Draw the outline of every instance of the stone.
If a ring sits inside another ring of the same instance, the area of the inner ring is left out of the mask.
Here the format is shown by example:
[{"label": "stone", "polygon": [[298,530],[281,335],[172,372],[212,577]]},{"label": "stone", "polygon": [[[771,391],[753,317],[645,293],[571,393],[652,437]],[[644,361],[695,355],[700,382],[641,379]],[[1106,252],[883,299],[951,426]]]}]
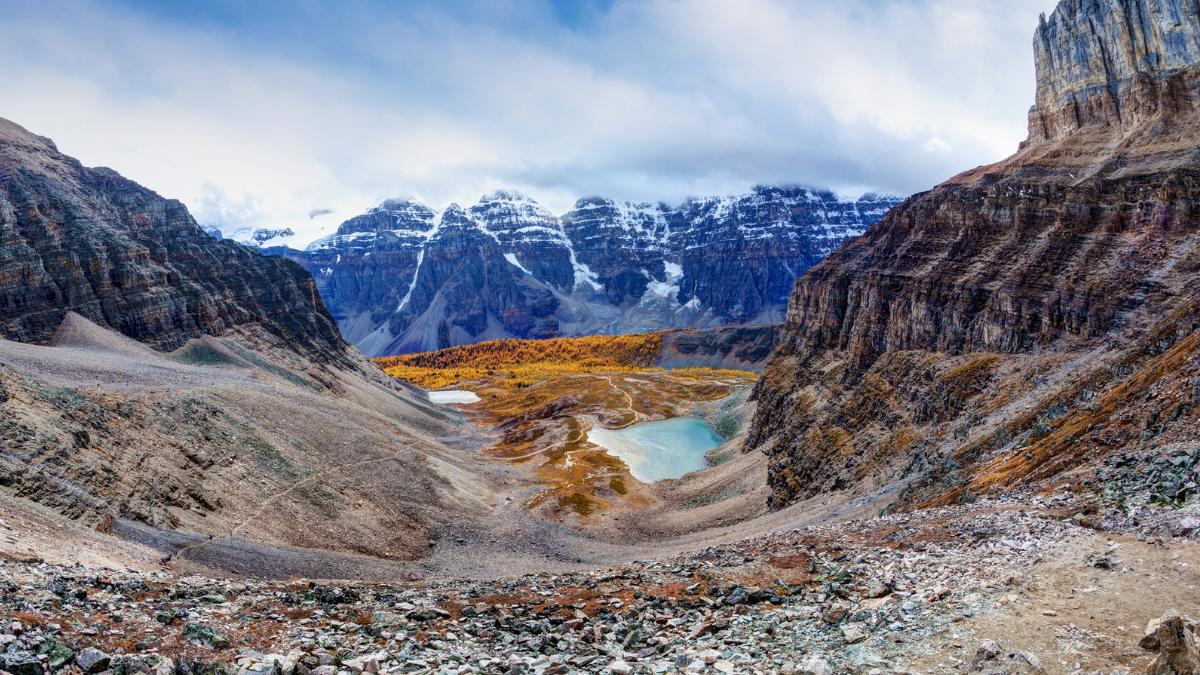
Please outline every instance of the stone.
[{"label": "stone", "polygon": [[44,669],[36,655],[27,651],[10,651],[0,657],[0,662],[3,666],[3,670],[7,671],[13,675],[43,675]]},{"label": "stone", "polygon": [[824,657],[819,655],[813,654],[805,658],[799,665],[796,671],[799,675],[833,675],[834,669]]},{"label": "stone", "polygon": [[85,673],[91,675],[102,671],[108,668],[111,658],[107,653],[91,647],[88,647],[81,651],[75,661],[76,665]]},{"label": "stone", "polygon": [[973,669],[978,670],[982,668],[985,664],[996,660],[1003,654],[1003,650],[998,643],[992,640],[985,640],[979,644],[972,660],[971,665]]},{"label": "stone", "polygon": [[608,665],[608,670],[619,675],[630,674],[633,670],[633,667],[628,663],[618,658]]},{"label": "stone", "polygon": [[1149,675],[1178,675],[1188,673],[1200,673],[1200,651],[1197,647],[1196,624],[1192,619],[1183,616],[1174,610],[1169,610],[1161,616],[1149,622],[1144,635],[1138,644],[1142,649],[1156,653],[1154,660],[1146,672]]},{"label": "stone", "polygon": [[862,624],[854,623],[848,623],[841,626],[841,631],[844,639],[847,644],[854,644],[866,638],[868,633]]},{"label": "stone", "polygon": [[196,623],[188,623],[184,625],[183,633],[183,637],[194,642],[216,649],[220,649],[229,646],[229,640],[209,627]]},{"label": "stone", "polygon": [[841,623],[844,620],[848,613],[848,608],[841,606],[832,606],[824,611],[821,615],[822,620],[829,624],[834,625]]},{"label": "stone", "polygon": [[46,658],[46,665],[50,671],[55,671],[71,663],[75,657],[74,651],[56,639],[52,637],[45,640],[39,648],[38,653]]},{"label": "stone", "polygon": [[1021,669],[1017,672],[1024,672],[1037,674],[1046,673],[1039,657],[1028,651],[1017,651],[1009,655],[1010,664],[1014,667]]}]

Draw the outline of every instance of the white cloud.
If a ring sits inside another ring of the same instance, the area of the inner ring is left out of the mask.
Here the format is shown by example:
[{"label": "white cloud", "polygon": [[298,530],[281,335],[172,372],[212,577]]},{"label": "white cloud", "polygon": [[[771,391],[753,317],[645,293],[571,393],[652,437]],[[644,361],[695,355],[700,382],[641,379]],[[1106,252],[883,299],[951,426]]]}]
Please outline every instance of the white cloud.
[{"label": "white cloud", "polygon": [[1025,111],[1034,96],[1030,40],[1038,12],[1052,8],[1052,0],[848,0],[839,3],[769,0],[656,2],[626,0],[578,30],[562,27],[537,3],[505,8],[489,5],[422,6],[398,13],[386,6],[303,5],[286,25],[308,30],[319,39],[287,39],[209,23],[189,23],[103,4],[16,5],[0,26],[0,59],[7,83],[0,90],[0,114],[55,140],[63,151],[90,165],[107,165],[168,196],[183,199],[201,220],[220,226],[290,227],[312,232],[308,211],[326,207],[344,219],[389,196],[417,194],[439,207],[451,201],[469,203],[493,188],[515,186],[563,212],[579,194],[674,201],[686,195],[741,191],[755,183],[784,181],[897,192],[921,190],[961,170],[1005,157],[1024,136]]}]

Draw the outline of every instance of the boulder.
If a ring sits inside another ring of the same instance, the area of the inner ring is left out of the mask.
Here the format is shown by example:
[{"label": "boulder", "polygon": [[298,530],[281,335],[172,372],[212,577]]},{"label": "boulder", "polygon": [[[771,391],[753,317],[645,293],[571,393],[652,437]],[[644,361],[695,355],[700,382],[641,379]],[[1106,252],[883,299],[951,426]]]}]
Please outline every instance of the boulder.
[{"label": "boulder", "polygon": [[1187,675],[1200,674],[1200,651],[1197,647],[1196,634],[1196,622],[1172,609],[1167,611],[1160,617],[1149,622],[1144,636],[1139,643],[1140,648],[1158,653],[1146,672],[1150,675]]}]

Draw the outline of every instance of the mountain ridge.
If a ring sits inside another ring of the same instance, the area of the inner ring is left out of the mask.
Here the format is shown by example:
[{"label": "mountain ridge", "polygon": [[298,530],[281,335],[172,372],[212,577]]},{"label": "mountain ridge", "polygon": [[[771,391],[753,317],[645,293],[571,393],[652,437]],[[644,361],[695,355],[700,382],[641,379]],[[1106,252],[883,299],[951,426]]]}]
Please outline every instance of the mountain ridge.
[{"label": "mountain ridge", "polygon": [[[908,200],[797,281],[781,342],[757,389],[759,408],[747,445],[767,451],[775,507],[822,492],[903,480],[914,481],[912,500],[964,497],[997,479],[989,473],[1004,465],[1004,486],[1049,476],[1050,465],[1062,469],[1097,461],[1112,450],[1076,436],[1072,452],[1040,454],[1038,438],[1089,414],[1090,400],[1125,382],[1128,367],[1148,367],[1154,352],[1185,338],[1193,328],[1174,317],[1196,300],[1192,276],[1200,264],[1194,247],[1200,198],[1200,119],[1200,51],[1185,48],[1189,66],[1176,68],[1181,33],[1193,43],[1200,30],[1195,4],[1176,0],[1140,0],[1118,3],[1066,0],[1038,27],[1034,41],[1039,85],[1027,142],[1009,159],[960,174]],[[1124,437],[1133,418],[1151,426],[1166,398],[1089,421],[1091,438]],[[1189,367],[1154,377],[1158,389],[1178,397]],[[1166,438],[1155,433],[1126,448],[1152,453]],[[1182,434],[1195,423],[1192,413],[1180,412],[1167,425]],[[1164,335],[1159,348],[1142,340],[1146,332]]]},{"label": "mountain ridge", "polygon": [[188,339],[256,326],[315,360],[348,363],[343,342],[308,273],[290,261],[267,259],[230,242],[215,241],[198,225],[181,202],[164,198],[107,168],[88,168],[59,152],[53,142],[0,118],[0,280],[0,337],[25,342],[47,342],[70,311],[162,350],[176,349]]},{"label": "mountain ridge", "polygon": [[[424,351],[489,339],[628,333],[663,329],[780,322],[793,279],[901,200],[869,193],[856,200],[843,200],[831,192],[799,186],[758,186],[748,195],[688,199],[676,207],[584,196],[561,218],[516,190],[498,190],[466,209],[455,204],[440,212],[413,199],[390,199],[343,223],[336,232],[300,250],[258,242],[263,253],[285,256],[309,268],[345,336],[368,355]],[[455,226],[443,232],[446,214],[450,213]]]}]

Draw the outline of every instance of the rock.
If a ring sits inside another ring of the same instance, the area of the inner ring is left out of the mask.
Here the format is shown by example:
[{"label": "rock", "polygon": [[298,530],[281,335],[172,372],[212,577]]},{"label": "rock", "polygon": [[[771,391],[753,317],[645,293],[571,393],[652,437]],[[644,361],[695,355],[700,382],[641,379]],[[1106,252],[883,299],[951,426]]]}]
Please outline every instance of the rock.
[{"label": "rock", "polygon": [[1031,652],[1025,651],[1017,651],[1009,656],[1009,661],[1012,666],[1019,669],[1018,672],[1022,672],[1040,674],[1046,672],[1039,658]]},{"label": "rock", "polygon": [[841,626],[841,631],[844,639],[847,644],[853,644],[866,638],[868,633],[864,628],[862,624],[854,623],[848,623]]},{"label": "rock", "polygon": [[719,660],[712,664],[713,668],[718,672],[731,674],[735,672],[735,667],[730,661],[724,660]]},{"label": "rock", "polygon": [[81,651],[77,657],[75,663],[85,674],[93,674],[98,673],[108,668],[111,658],[109,655],[95,648],[89,647]]},{"label": "rock", "polygon": [[0,664],[3,664],[3,669],[14,675],[42,675],[44,671],[43,667],[37,656],[27,651],[10,651],[0,657]]},{"label": "rock", "polygon": [[38,653],[46,658],[46,664],[49,670],[55,671],[71,663],[75,657],[75,652],[56,639],[52,637],[46,639],[39,648]]},{"label": "rock", "polygon": [[1146,673],[1150,675],[1179,675],[1200,673],[1200,651],[1197,647],[1196,634],[1196,623],[1189,618],[1182,616],[1175,610],[1169,610],[1160,617],[1149,622],[1144,636],[1139,643],[1140,648],[1157,653]]},{"label": "rock", "polygon": [[873,578],[867,582],[867,585],[865,591],[865,597],[873,599],[883,597],[889,594],[890,590],[887,585],[881,580]]},{"label": "rock", "polygon": [[608,665],[608,668],[610,672],[622,675],[630,673],[633,671],[633,667],[628,663],[618,658]]},{"label": "rock", "polygon": [[216,649],[221,649],[230,645],[229,640],[212,629],[206,626],[196,623],[188,623],[184,625],[183,633],[183,637],[194,642]]},{"label": "rock", "polygon": [[744,589],[739,587],[734,589],[731,593],[724,598],[724,602],[729,606],[747,604],[749,601],[749,593]]},{"label": "rock", "polygon": [[697,658],[706,665],[711,665],[717,662],[721,657],[721,653],[713,649],[707,649],[697,653]]},{"label": "rock", "polygon": [[814,654],[808,656],[804,661],[800,663],[796,672],[800,675],[833,675],[834,671],[833,668],[825,658],[819,655]]},{"label": "rock", "polygon": [[1172,535],[1176,537],[1188,537],[1200,534],[1200,516],[1184,516],[1174,523],[1172,527]]},{"label": "rock", "polygon": [[1003,653],[1003,651],[999,644],[991,640],[986,640],[980,643],[971,662],[972,668],[976,670],[983,668],[986,663],[997,660]]},{"label": "rock", "polygon": [[821,613],[822,620],[829,624],[834,625],[839,624],[848,615],[848,609],[843,606],[833,606]]},{"label": "rock", "polygon": [[[978,439],[972,451],[931,459],[928,447],[966,448],[965,430],[975,427],[987,396],[1026,377],[1033,397],[1049,401],[1063,394],[1055,374],[1019,374],[1025,354],[1098,350],[1087,363],[1142,346],[1136,339],[1105,342],[1123,316],[1146,316],[1148,335],[1184,335],[1193,330],[1172,314],[1190,312],[1196,293],[1152,297],[1139,289],[1148,280],[1166,287],[1188,283],[1188,273],[1171,263],[1190,254],[1193,215],[1180,205],[1200,203],[1197,107],[1200,103],[1200,19],[1191,0],[1064,1],[1036,30],[1037,91],[1027,141],[1009,159],[965,172],[891,209],[884,218],[796,280],[781,340],[755,390],[757,409],[742,449],[767,451],[771,508],[881,479],[895,465],[910,465],[924,476],[906,489],[910,505],[951,498],[964,504],[976,496],[948,486],[981,483],[1014,486],[1050,457],[1015,453],[1000,466],[975,461],[1019,436],[1022,443],[1047,436],[1052,420],[1091,408],[1092,402],[1047,403],[1019,422],[1001,419],[994,436]],[[1104,414],[1073,438],[1070,451],[1052,450],[1055,471],[1068,471],[1118,446],[1131,451],[1161,446],[1151,411],[1132,411],[1147,429],[1140,435]],[[1181,369],[1154,378],[1156,389],[1190,400],[1191,373]],[[901,419],[913,421],[923,440],[897,452],[892,435],[876,433]],[[1171,433],[1188,434],[1195,420],[1188,416],[1158,423]],[[1137,374],[1107,375],[1102,386]],[[1144,238],[1156,238],[1151,254]]]}]

